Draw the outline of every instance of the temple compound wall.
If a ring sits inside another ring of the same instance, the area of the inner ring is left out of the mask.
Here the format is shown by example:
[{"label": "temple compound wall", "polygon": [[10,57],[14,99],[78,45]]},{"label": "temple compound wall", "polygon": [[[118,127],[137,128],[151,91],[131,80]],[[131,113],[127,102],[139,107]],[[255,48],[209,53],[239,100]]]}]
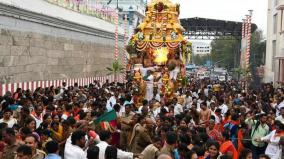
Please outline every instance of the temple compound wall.
[{"label": "temple compound wall", "polygon": [[[115,41],[114,37],[115,25],[110,23],[105,22],[105,25],[95,27],[81,24],[64,19],[43,14],[24,9],[16,6],[4,4],[0,2],[0,84],[21,82],[28,81],[55,80],[59,79],[76,78],[103,76],[107,74],[106,67],[110,66],[114,59]],[[120,28],[119,43],[119,57],[121,60],[124,56],[122,28]],[[63,8],[54,8],[58,10]],[[90,20],[94,20],[92,16]]]}]

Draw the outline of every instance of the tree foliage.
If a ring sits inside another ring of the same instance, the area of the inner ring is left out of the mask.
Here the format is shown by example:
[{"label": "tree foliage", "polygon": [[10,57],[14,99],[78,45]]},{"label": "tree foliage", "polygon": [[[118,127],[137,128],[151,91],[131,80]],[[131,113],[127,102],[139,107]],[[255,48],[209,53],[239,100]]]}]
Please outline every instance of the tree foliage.
[{"label": "tree foliage", "polygon": [[114,75],[116,81],[118,81],[118,76],[120,73],[124,73],[124,68],[122,64],[117,60],[115,60],[112,64],[112,66],[110,67],[105,68],[109,71],[108,75]]},{"label": "tree foliage", "polygon": [[258,30],[252,34],[251,47],[251,53],[250,60],[251,64],[255,67],[257,67],[261,65],[264,65],[265,63],[266,44],[266,42],[264,39],[263,41],[263,32],[260,30]]},{"label": "tree foliage", "polygon": [[216,63],[218,63],[218,67],[219,66],[226,68],[233,68],[235,63],[235,55],[236,49],[238,46],[240,42],[239,41],[235,39],[229,40],[221,40],[217,38],[218,39],[214,39],[211,43],[212,51],[212,58],[213,64]]},{"label": "tree foliage", "polygon": [[[217,61],[219,66],[224,67],[230,69],[234,67],[239,67],[239,62],[240,56],[239,51],[240,53],[240,45],[241,41],[236,39],[228,40],[223,40],[216,38],[211,43],[212,51],[212,60],[215,64]],[[258,66],[263,65],[265,62],[266,41],[263,40],[263,34],[261,30],[257,30],[252,34],[251,45],[250,61],[251,65]],[[222,62],[218,62],[218,61],[222,61]]]},{"label": "tree foliage", "polygon": [[123,73],[124,68],[123,67],[118,60],[116,60],[112,63],[112,67],[109,67],[105,68],[109,71],[109,75],[114,74]]},{"label": "tree foliage", "polygon": [[207,55],[192,55],[192,59],[193,63],[199,66],[204,65],[207,63],[205,62],[209,60],[210,62],[210,55],[209,54]]}]

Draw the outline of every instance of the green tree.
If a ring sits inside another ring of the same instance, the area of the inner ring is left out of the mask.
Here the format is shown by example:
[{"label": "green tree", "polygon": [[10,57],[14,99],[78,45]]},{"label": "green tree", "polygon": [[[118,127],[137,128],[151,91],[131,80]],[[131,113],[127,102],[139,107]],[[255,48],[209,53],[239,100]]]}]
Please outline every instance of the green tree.
[{"label": "green tree", "polygon": [[[241,41],[236,39],[226,40],[225,40],[217,38],[211,42],[212,51],[212,59],[213,63],[220,61],[223,61],[217,64],[221,66],[230,69],[234,67],[239,67],[240,51],[240,45]],[[266,41],[263,40],[263,33],[261,30],[257,30],[252,34],[251,43],[250,64],[254,66],[254,67],[262,65],[264,65],[265,61]]]},{"label": "green tree", "polygon": [[237,67],[239,68],[235,68],[232,70],[233,74],[237,79],[238,80],[240,80],[242,78],[247,78],[247,76],[248,76],[250,72],[250,68],[245,68]]},{"label": "green tree", "polygon": [[250,63],[255,67],[259,67],[257,66],[263,65],[265,64],[265,60],[266,46],[266,42],[263,37],[263,32],[261,30],[257,30],[252,34],[251,45],[251,50]]},{"label": "green tree", "polygon": [[239,41],[235,39],[229,40],[225,40],[216,38],[211,42],[211,46],[212,48],[211,53],[213,64],[219,61],[223,61],[218,63],[219,66],[230,69],[234,67],[234,64],[236,64],[235,57],[236,49],[240,44],[240,42]]},{"label": "green tree", "polygon": [[112,67],[109,67],[105,68],[109,71],[108,75],[114,75],[115,81],[118,81],[118,76],[120,73],[124,73],[124,69],[123,64],[122,66],[118,60],[116,60],[112,63]]},{"label": "green tree", "polygon": [[240,67],[236,68],[234,68],[233,71],[234,76],[236,77],[238,81],[239,81],[243,72],[242,68]]},{"label": "green tree", "polygon": [[250,60],[250,64],[252,81],[251,86],[255,87],[259,86],[261,82],[261,78],[256,74],[256,68],[260,66],[265,64],[266,45],[266,41],[264,40],[262,31],[261,30],[257,30],[252,34],[251,45]]},{"label": "green tree", "polygon": [[203,65],[207,62],[206,61],[210,59],[209,55],[205,55],[199,56],[201,55],[192,55],[192,60],[194,64],[199,65]]}]

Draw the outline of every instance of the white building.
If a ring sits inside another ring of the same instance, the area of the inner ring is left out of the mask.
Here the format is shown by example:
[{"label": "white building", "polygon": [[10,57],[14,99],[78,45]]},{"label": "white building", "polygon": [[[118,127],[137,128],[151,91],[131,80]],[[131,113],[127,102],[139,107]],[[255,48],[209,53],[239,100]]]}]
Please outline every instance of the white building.
[{"label": "white building", "polygon": [[268,0],[268,4],[267,27],[268,28],[267,33],[267,39],[265,72],[264,82],[275,82],[275,83],[279,82],[283,83],[284,81],[284,16],[283,12],[284,8],[284,0]]},{"label": "white building", "polygon": [[[128,18],[130,27],[128,28],[131,29],[136,28],[140,22],[142,22],[145,15],[146,3],[144,0],[113,0],[107,5],[113,8],[119,8],[120,22],[121,23],[123,22],[122,18],[123,19],[125,15],[126,14]],[[102,4],[106,4],[111,0],[100,0],[99,2],[104,3]]]},{"label": "white building", "polygon": [[193,42],[192,45],[193,54],[196,55],[201,55],[199,56],[207,55],[211,53],[211,49],[212,49],[209,43],[199,42]]}]

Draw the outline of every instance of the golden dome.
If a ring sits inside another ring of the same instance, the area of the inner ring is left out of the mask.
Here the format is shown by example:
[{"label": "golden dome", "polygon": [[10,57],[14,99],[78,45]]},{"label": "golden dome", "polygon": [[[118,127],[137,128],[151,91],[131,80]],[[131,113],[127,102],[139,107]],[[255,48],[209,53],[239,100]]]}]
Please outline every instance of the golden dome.
[{"label": "golden dome", "polygon": [[177,4],[172,3],[170,0],[153,0],[147,5],[146,12],[146,16],[143,22],[137,27],[139,30],[139,34],[144,35],[139,39],[136,40],[147,42],[156,42],[161,43],[168,42],[170,43],[175,42],[180,42],[185,40],[183,36],[182,35],[182,31],[183,33],[184,29],[180,24],[180,22],[178,18],[179,14],[179,10],[180,6]]}]

